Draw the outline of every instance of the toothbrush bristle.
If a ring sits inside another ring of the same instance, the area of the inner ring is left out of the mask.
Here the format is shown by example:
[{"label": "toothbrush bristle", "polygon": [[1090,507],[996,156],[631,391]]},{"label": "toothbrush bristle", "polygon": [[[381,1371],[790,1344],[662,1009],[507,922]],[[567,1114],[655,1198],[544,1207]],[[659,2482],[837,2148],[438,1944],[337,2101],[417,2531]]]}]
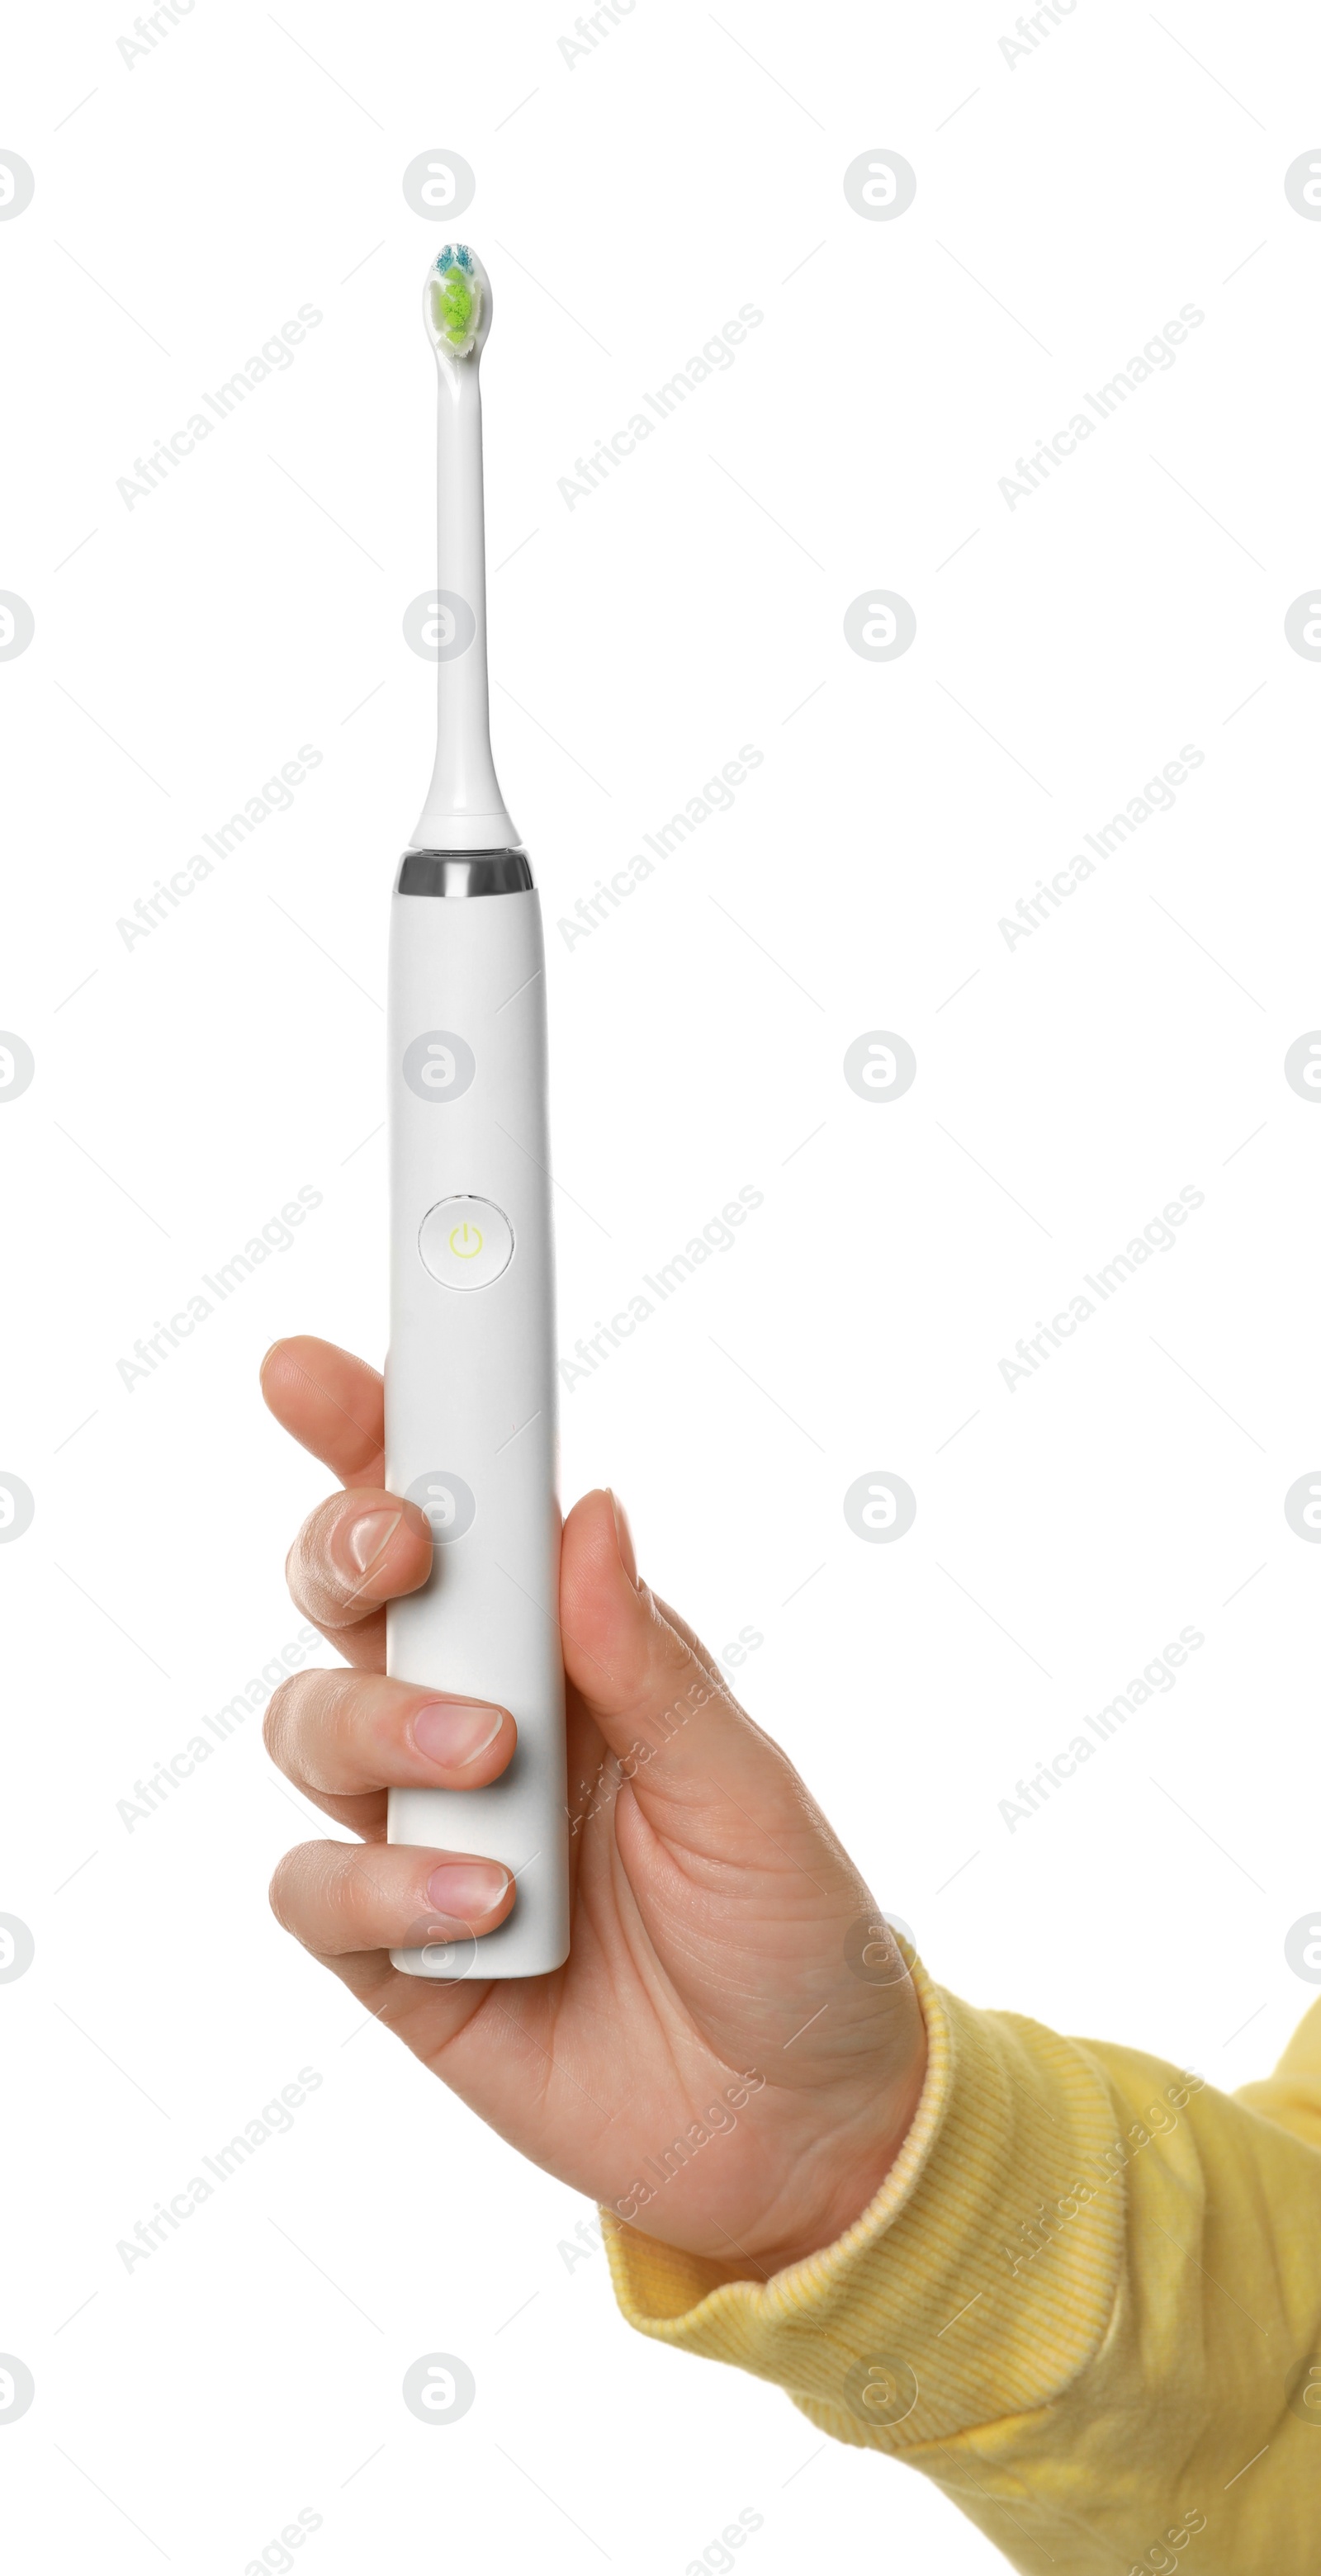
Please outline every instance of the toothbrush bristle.
[{"label": "toothbrush bristle", "polygon": [[482,290],[470,251],[464,244],[447,244],[436,257],[430,291],[431,320],[437,340],[454,356],[465,356],[473,349],[482,316]]}]

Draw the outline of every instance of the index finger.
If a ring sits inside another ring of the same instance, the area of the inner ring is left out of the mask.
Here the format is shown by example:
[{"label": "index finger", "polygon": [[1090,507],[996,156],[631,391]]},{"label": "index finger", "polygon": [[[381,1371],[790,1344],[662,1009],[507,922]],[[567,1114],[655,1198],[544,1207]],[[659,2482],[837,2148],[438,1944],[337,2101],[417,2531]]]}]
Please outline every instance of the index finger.
[{"label": "index finger", "polygon": [[267,1352],[259,1371],[263,1397],[272,1414],[298,1442],[334,1471],[343,1485],[384,1485],[384,1393],[382,1376],[361,1359],[317,1337],[299,1335],[276,1341]]}]

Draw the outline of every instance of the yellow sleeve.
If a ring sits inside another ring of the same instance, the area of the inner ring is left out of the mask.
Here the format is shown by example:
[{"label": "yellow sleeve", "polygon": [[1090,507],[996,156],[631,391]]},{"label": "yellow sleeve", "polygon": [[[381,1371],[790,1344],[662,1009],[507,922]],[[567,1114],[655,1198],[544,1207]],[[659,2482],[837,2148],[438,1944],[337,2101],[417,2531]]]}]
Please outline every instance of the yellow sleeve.
[{"label": "yellow sleeve", "polygon": [[927,2080],[911,2134],[873,2203],[836,2243],[766,2282],[720,2280],[719,2270],[603,2213],[617,2298],[627,2320],[646,2335],[778,2382],[816,2426],[843,2441],[890,2452],[928,2474],[1018,2568],[1035,2576],[1165,2576],[1185,2563],[1193,2576],[1312,2576],[1321,2560],[1321,2002],[1307,2018],[1273,2078],[1228,2098],[1192,2074],[1133,2051],[1059,2036],[1015,2015],[976,2010],[936,1987],[913,1965],[930,2041]]}]

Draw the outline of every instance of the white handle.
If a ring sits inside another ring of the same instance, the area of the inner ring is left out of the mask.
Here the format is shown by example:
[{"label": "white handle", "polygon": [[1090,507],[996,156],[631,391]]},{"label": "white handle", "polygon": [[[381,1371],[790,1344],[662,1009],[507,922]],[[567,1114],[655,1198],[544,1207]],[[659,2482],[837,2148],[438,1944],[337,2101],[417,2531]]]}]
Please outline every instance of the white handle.
[{"label": "white handle", "polygon": [[434,1566],[426,1588],[389,1607],[387,1669],[393,1676],[508,1706],[520,1730],[514,1762],[502,1780],[472,1792],[393,1789],[389,1797],[388,1839],[498,1859],[518,1874],[514,1913],[493,1934],[390,1953],[396,1968],[442,1979],[539,1975],[561,1965],[568,1952],[568,1872],[563,1679],[558,1618],[560,1519],[556,1495],[556,1389],[546,1067],[544,958],[538,896],[524,891],[483,896],[394,895],[392,914],[389,1049],[392,1229],[391,1341],[386,1369],[386,1476],[390,1489],[419,1502],[433,1522]]}]

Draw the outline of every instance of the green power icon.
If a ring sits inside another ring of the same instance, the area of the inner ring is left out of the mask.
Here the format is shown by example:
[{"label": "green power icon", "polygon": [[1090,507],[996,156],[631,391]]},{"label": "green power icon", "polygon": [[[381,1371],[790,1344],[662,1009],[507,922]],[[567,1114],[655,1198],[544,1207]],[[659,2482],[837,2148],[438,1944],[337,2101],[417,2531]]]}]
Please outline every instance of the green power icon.
[{"label": "green power icon", "polygon": [[479,1228],[469,1225],[466,1221],[453,1228],[449,1236],[449,1249],[457,1259],[471,1259],[479,1255],[483,1247],[483,1236]]}]

